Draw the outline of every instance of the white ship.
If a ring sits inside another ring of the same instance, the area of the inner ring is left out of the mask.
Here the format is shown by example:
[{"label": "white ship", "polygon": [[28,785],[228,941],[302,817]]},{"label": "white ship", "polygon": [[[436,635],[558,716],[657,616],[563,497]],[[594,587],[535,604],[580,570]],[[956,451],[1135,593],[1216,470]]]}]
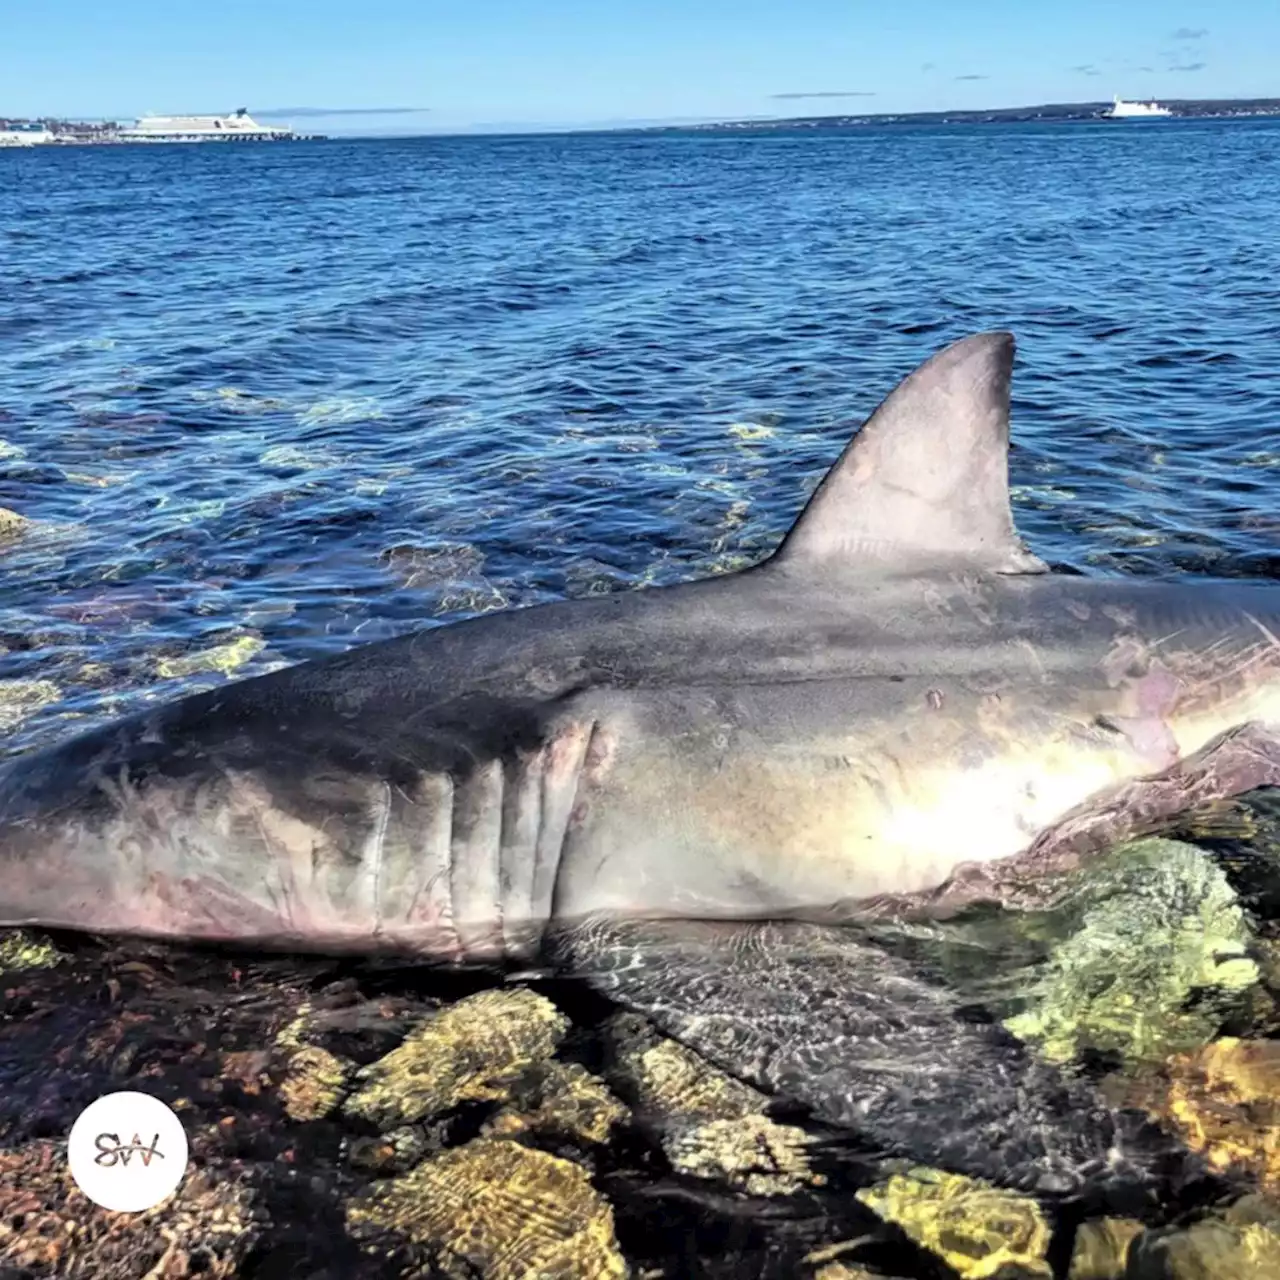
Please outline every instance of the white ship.
[{"label": "white ship", "polygon": [[295,136],[293,129],[287,126],[264,126],[255,121],[243,107],[231,115],[144,116],[137,121],[134,127],[120,130],[115,137],[120,142],[175,142],[264,141],[288,140]]},{"label": "white ship", "polygon": [[0,127],[0,147],[22,147],[46,144],[55,141],[55,135],[42,125],[16,127],[9,125]]},{"label": "white ship", "polygon": [[1169,117],[1173,114],[1170,109],[1153,101],[1127,101],[1116,95],[1111,109],[1105,113],[1106,118],[1117,119],[1144,119]]}]

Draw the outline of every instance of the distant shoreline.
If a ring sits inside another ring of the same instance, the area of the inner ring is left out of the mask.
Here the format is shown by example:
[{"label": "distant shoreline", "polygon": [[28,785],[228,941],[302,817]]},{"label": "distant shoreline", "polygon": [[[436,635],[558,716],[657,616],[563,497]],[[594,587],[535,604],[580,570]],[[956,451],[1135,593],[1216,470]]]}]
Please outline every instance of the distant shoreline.
[{"label": "distant shoreline", "polygon": [[[951,124],[1087,122],[1107,119],[1112,103],[1108,101],[1070,104],[1045,104],[1027,107],[899,113],[867,113],[776,118],[762,118],[651,127],[646,131],[672,132],[818,128],[839,128],[895,124]],[[1194,100],[1160,99],[1162,105],[1169,107],[1173,118],[1210,119],[1280,117],[1280,98]],[[1131,120],[1109,121],[1119,126],[1135,123]]]},{"label": "distant shoreline", "polygon": [[[333,140],[404,140],[412,138],[482,138],[655,133],[788,131],[807,129],[838,129],[883,126],[1098,122],[1104,120],[1118,128],[1157,121],[1108,120],[1111,101],[965,110],[890,113],[886,112],[651,123],[494,128],[483,126],[416,133],[361,133],[330,135]],[[120,126],[112,121],[73,121],[68,119],[0,117],[0,131],[13,128],[57,130],[56,145],[120,145],[141,143],[142,139],[117,137]],[[1242,119],[1280,117],[1280,98],[1243,99],[1160,99],[1173,113],[1168,119]],[[322,135],[295,133],[286,138],[236,139],[241,141],[307,141],[328,140]],[[200,141],[231,141],[211,137]],[[159,145],[159,138],[146,145]]]}]

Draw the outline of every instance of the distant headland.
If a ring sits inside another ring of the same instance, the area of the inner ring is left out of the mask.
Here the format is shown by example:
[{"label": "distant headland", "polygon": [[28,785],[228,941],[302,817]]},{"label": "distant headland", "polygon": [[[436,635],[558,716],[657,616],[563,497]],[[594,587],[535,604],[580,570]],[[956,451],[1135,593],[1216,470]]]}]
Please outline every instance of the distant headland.
[{"label": "distant headland", "polygon": [[[1094,121],[1112,119],[1113,101],[987,109],[904,113],[868,113],[778,118],[762,118],[654,127],[658,129],[685,131],[832,128],[897,124],[966,124]],[[1190,118],[1211,119],[1280,116],[1280,98],[1256,98],[1250,99],[1160,100],[1169,110],[1169,118]]]}]

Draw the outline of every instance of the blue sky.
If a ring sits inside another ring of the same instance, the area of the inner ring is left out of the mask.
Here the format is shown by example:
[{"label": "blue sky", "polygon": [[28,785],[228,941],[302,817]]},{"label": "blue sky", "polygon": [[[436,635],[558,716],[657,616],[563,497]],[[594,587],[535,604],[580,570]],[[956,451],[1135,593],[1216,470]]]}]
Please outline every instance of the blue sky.
[{"label": "blue sky", "polygon": [[99,0],[17,0],[6,8],[0,51],[0,114],[132,117],[138,113],[288,108],[336,109],[421,108],[421,113],[297,116],[295,123],[328,132],[435,131],[501,125],[551,125],[1003,106],[1152,94],[1163,97],[1280,96],[1280,3],[1266,0],[1078,0],[1048,7],[1039,0],[511,0],[431,0],[183,0],[105,5]]}]

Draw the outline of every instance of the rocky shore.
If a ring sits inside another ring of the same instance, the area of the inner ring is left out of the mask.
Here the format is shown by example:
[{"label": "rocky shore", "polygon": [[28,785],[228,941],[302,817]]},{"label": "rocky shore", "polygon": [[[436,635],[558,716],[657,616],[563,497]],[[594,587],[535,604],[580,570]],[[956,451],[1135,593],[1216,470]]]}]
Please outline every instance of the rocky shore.
[{"label": "rocky shore", "polygon": [[[1195,816],[1183,842],[1146,841],[1105,860],[1083,892],[1058,916],[971,922],[932,942],[988,1009],[1046,1056],[1091,1072],[1117,1106],[1142,1108],[1201,1168],[1126,1213],[1047,1202],[872,1150],[853,1135],[812,1123],[573,983],[348,960],[299,959],[13,932],[0,944],[0,1276],[156,1280],[184,1277],[606,1277],[747,1277],[1149,1280],[1280,1276],[1280,929],[1280,801],[1263,794]],[[190,1140],[190,1169],[176,1196],[149,1212],[127,1216],[98,1209],[76,1187],[65,1165],[65,1137],[78,1112],[100,1095],[125,1088],[154,1093],[180,1114]],[[970,953],[976,931],[1016,930],[1018,967],[998,979],[954,958]]]}]

